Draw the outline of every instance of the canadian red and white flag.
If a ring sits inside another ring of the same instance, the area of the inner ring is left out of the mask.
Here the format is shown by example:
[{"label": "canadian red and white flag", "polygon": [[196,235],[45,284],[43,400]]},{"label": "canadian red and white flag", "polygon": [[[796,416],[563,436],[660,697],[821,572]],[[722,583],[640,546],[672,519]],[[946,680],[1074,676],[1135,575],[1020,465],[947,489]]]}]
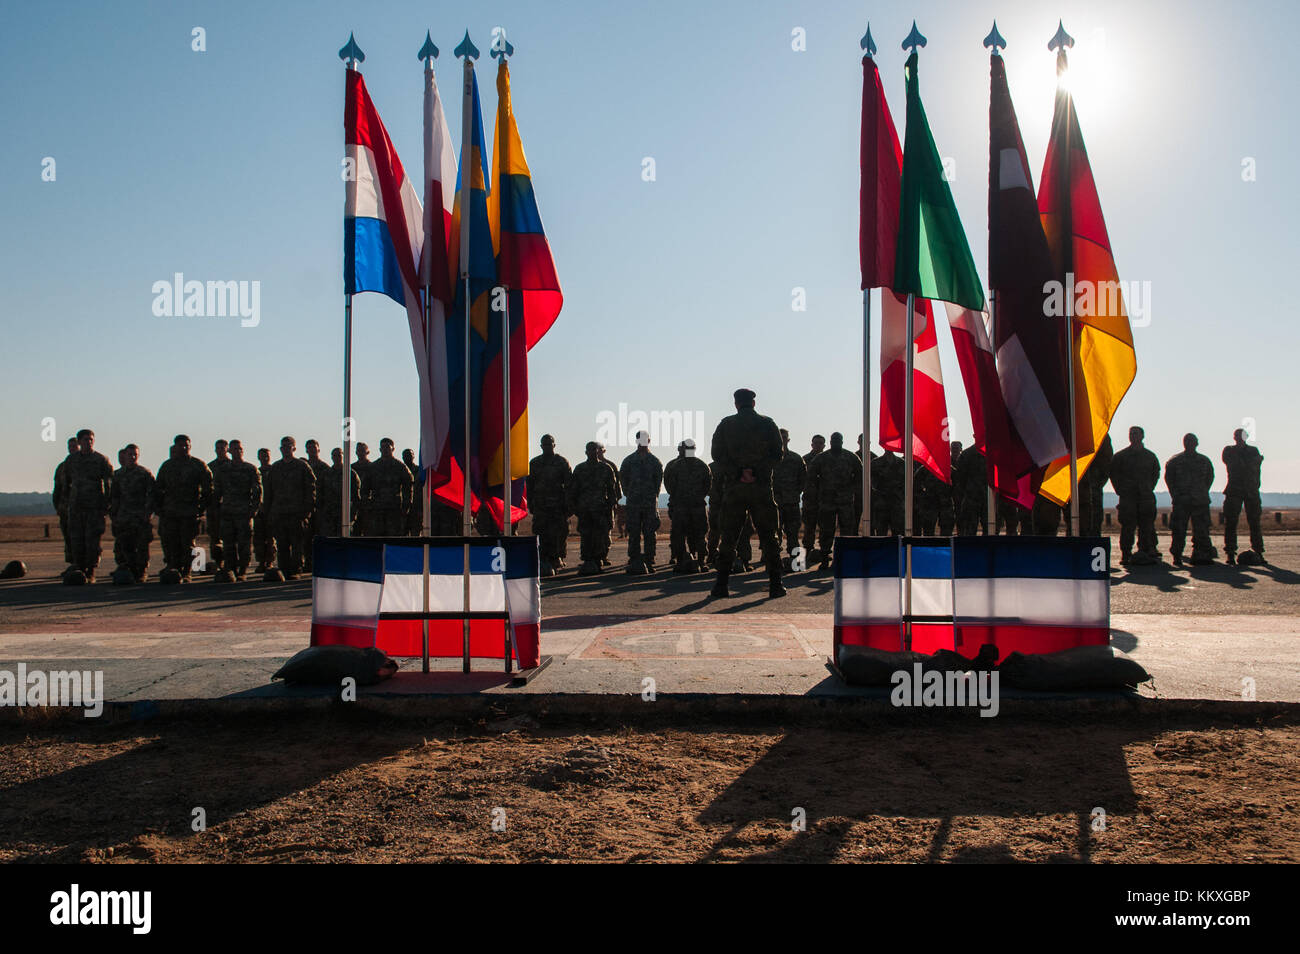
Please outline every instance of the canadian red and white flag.
[{"label": "canadian red and white flag", "polygon": [[[913,430],[912,441],[914,458],[945,482],[951,482],[951,467],[946,402],[935,329],[932,302],[916,298],[914,305],[913,332]],[[887,289],[882,292],[881,349],[881,393],[879,425],[880,444],[887,450],[903,453],[902,435],[905,425],[905,396],[907,345],[906,322],[906,298]]]}]

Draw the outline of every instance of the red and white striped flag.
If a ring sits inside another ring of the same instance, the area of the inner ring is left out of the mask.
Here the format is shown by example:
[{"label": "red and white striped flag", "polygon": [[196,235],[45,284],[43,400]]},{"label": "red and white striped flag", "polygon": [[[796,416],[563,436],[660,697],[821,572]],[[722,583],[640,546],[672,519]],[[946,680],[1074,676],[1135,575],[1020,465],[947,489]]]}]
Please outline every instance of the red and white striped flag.
[{"label": "red and white striped flag", "polygon": [[[948,425],[945,395],[934,321],[932,302],[917,298],[914,303],[913,376],[913,425],[912,444],[914,457],[944,482],[951,482]],[[906,342],[906,297],[886,290],[882,295],[881,349],[881,404],[879,422],[880,445],[887,450],[903,453],[902,435],[905,424]]]}]

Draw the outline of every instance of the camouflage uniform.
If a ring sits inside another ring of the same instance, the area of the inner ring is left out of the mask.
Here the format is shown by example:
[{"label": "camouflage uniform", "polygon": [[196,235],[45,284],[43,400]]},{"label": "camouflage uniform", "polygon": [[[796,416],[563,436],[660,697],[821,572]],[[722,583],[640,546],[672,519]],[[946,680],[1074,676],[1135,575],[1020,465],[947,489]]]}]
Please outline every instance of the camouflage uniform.
[{"label": "camouflage uniform", "polygon": [[413,482],[410,472],[404,463],[394,457],[381,457],[370,465],[362,484],[363,508],[366,515],[366,536],[387,537],[404,535],[406,517],[412,504]]},{"label": "camouflage uniform", "polygon": [[1109,434],[1107,434],[1092,459],[1085,473],[1079,477],[1080,521],[1080,535],[1085,536],[1101,536],[1104,519],[1104,488],[1109,479],[1111,462],[1114,454]]},{"label": "camouflage uniform", "polygon": [[[409,536],[421,536],[423,529],[424,473],[416,462],[403,460],[403,464],[407,467],[412,479],[412,492],[411,505],[407,515],[405,534]],[[320,479],[318,473],[318,485]]]},{"label": "camouflage uniform", "polygon": [[708,520],[705,503],[712,481],[710,469],[699,457],[690,454],[674,458],[664,469],[664,485],[669,494],[670,536],[670,550],[678,572],[684,572],[693,559],[697,566],[702,566],[707,559],[707,534]]},{"label": "camouflage uniform", "polygon": [[[317,525],[322,535],[332,537],[341,535],[341,477],[345,467],[331,465],[326,468],[317,483]],[[350,510],[355,514],[360,504],[360,483],[355,471],[348,469],[351,492]]]},{"label": "camouflage uniform", "polygon": [[1172,497],[1172,510],[1170,518],[1171,542],[1170,553],[1176,559],[1180,559],[1184,549],[1187,526],[1190,519],[1192,527],[1192,551],[1191,558],[1194,563],[1211,563],[1218,554],[1210,539],[1210,488],[1215,477],[1211,460],[1193,449],[1174,456],[1165,464],[1165,481]]},{"label": "camouflage uniform", "polygon": [[813,491],[819,506],[819,547],[822,565],[826,565],[831,558],[837,526],[840,536],[856,535],[857,527],[852,524],[855,500],[859,494],[862,481],[862,464],[855,454],[842,448],[836,450],[833,446],[817,456],[809,470],[806,483]]},{"label": "camouflage uniform", "polygon": [[569,510],[577,514],[580,539],[580,556],[584,564],[594,564],[597,568],[608,554],[611,545],[610,532],[612,509],[618,498],[616,480],[611,464],[598,460],[585,460],[575,467],[567,487],[567,505]]},{"label": "camouflage uniform", "polygon": [[1037,496],[1031,510],[1031,524],[1033,536],[1056,536],[1060,530],[1063,518],[1068,527],[1070,516],[1067,508],[1063,508],[1047,498],[1042,496]]},{"label": "camouflage uniform", "polygon": [[327,483],[330,465],[320,458],[313,460],[309,457],[304,459],[312,470],[316,481],[317,493],[316,505],[309,518],[303,545],[306,572],[311,572],[313,568],[313,542],[316,536],[330,536],[337,532],[329,529],[321,514],[322,497]]},{"label": "camouflage uniform", "polygon": [[264,484],[264,503],[278,551],[278,565],[287,577],[299,574],[303,566],[302,543],[308,518],[315,505],[315,476],[310,466],[301,459],[292,458],[277,460],[269,469],[269,475]]},{"label": "camouflage uniform", "polygon": [[960,501],[957,519],[958,535],[972,536],[978,533],[988,534],[988,506],[987,502],[988,484],[986,457],[974,445],[964,449],[953,467],[953,484],[954,494]]},{"label": "camouflage uniform", "polygon": [[811,451],[801,457],[805,465],[804,491],[802,505],[803,543],[805,554],[811,554],[815,548],[818,512],[817,502],[807,482],[807,473],[813,460],[819,455]]},{"label": "camouflage uniform", "polygon": [[619,474],[626,498],[626,516],[628,531],[628,568],[633,569],[642,563],[644,546],[644,564],[647,569],[653,566],[656,548],[655,532],[660,525],[658,513],[658,499],[663,477],[662,463],[647,449],[639,448],[623,460]]},{"label": "camouflage uniform", "polygon": [[73,565],[72,546],[68,523],[68,493],[67,478],[68,466],[76,452],[68,454],[64,461],[57,465],[54,476],[53,502],[59,520],[60,530],[64,543],[64,562],[69,565]]},{"label": "camouflage uniform", "polygon": [[529,510],[533,517],[532,528],[538,539],[540,559],[556,568],[567,555],[568,518],[567,489],[573,471],[564,457],[553,452],[538,455],[531,460],[525,485]]},{"label": "camouflage uniform", "polygon": [[153,510],[158,514],[166,567],[177,571],[186,582],[191,578],[193,553],[200,515],[205,512],[212,492],[212,478],[210,470],[200,459],[190,456],[174,456],[161,465],[157,474],[154,490],[155,500]]},{"label": "camouflage uniform", "polygon": [[1031,534],[1031,512],[1016,502],[1000,497],[997,500],[997,515],[1000,527],[1006,535],[1013,536]]},{"label": "camouflage uniform", "polygon": [[917,463],[914,474],[913,529],[918,536],[934,536],[942,507],[942,499],[950,490],[950,486],[932,473],[927,466]]},{"label": "camouflage uniform", "polygon": [[369,491],[368,483],[370,470],[374,465],[374,461],[354,461],[351,467],[358,480],[360,497],[358,504],[352,514],[352,535],[358,536],[373,535],[368,526],[367,502]]},{"label": "camouflage uniform", "polygon": [[938,498],[938,535],[943,536],[951,536],[956,526],[956,517],[955,494],[952,483],[940,483]]},{"label": "camouflage uniform", "polygon": [[247,461],[232,461],[214,477],[214,495],[220,508],[222,524],[221,534],[224,547],[222,569],[232,571],[240,581],[244,579],[251,561],[252,521],[262,504],[263,490],[259,467]]},{"label": "camouflage uniform", "polygon": [[[725,496],[726,482],[720,475],[717,461],[709,464],[710,480],[707,547],[708,551],[708,564],[716,566],[722,530],[723,501]],[[750,516],[746,515],[736,545],[736,558],[732,566],[737,572],[751,565],[753,554],[752,546],[753,526]]]},{"label": "camouflage uniform", "polygon": [[611,462],[607,460],[600,461],[610,470],[614,478],[615,494],[614,501],[610,508],[610,514],[609,529],[607,530],[608,544],[605,549],[603,559],[608,563],[607,557],[613,543],[613,529],[616,522],[618,502],[624,495],[621,479],[618,468]]},{"label": "camouflage uniform", "polygon": [[1129,446],[1114,454],[1110,467],[1110,482],[1119,498],[1117,510],[1121,531],[1120,537],[1121,563],[1128,564],[1136,533],[1138,551],[1145,561],[1159,561],[1155,523],[1157,510],[1154,489],[1160,477],[1161,469],[1159,461],[1154,453],[1142,446]]},{"label": "camouflage uniform", "polygon": [[878,458],[873,458],[872,469],[872,525],[873,535],[902,535],[905,529],[904,518],[904,485],[905,461],[890,450]]},{"label": "camouflage uniform", "polygon": [[787,449],[773,471],[773,491],[778,510],[780,533],[784,536],[787,554],[792,556],[798,543],[801,518],[800,509],[801,495],[807,483],[807,466],[800,455]]},{"label": "camouflage uniform", "polygon": [[[266,569],[276,564],[277,556],[275,538],[271,532],[269,515],[266,510],[264,501],[263,506],[254,517],[253,530],[255,555],[261,569]],[[269,479],[271,465],[259,466],[259,475],[264,489]]]},{"label": "camouflage uniform", "polygon": [[711,455],[724,490],[722,505],[720,542],[717,563],[722,582],[735,561],[737,544],[747,517],[751,519],[758,536],[759,546],[771,580],[778,586],[781,570],[777,507],[772,490],[772,472],[783,456],[781,436],[773,419],[756,413],[753,407],[743,407],[721,421],[713,433]]},{"label": "camouflage uniform", "polygon": [[1224,493],[1223,511],[1225,552],[1230,561],[1234,559],[1237,552],[1237,530],[1238,520],[1244,505],[1252,549],[1262,557],[1264,550],[1261,528],[1261,499],[1260,495],[1261,471],[1263,456],[1257,448],[1246,444],[1238,445],[1234,444],[1223,448],[1222,460],[1227,470],[1228,478]]},{"label": "camouflage uniform", "polygon": [[130,573],[135,582],[143,582],[147,574],[150,558],[149,549],[153,536],[150,516],[154,495],[155,478],[151,472],[138,464],[117,469],[114,475],[111,493],[110,514],[115,545],[115,555],[118,565]]},{"label": "camouflage uniform", "polygon": [[[222,520],[218,501],[215,494],[210,499],[206,514],[206,529],[209,543],[208,564],[212,572],[225,567],[223,548]],[[234,460],[228,456],[224,458],[218,457],[207,463],[212,477],[214,490],[221,474]]]},{"label": "camouflage uniform", "polygon": [[72,565],[82,570],[89,580],[97,567],[102,553],[100,542],[106,527],[105,517],[109,509],[113,469],[107,458],[97,452],[87,454],[79,452],[73,456],[65,471],[66,478],[69,534],[71,539]]}]

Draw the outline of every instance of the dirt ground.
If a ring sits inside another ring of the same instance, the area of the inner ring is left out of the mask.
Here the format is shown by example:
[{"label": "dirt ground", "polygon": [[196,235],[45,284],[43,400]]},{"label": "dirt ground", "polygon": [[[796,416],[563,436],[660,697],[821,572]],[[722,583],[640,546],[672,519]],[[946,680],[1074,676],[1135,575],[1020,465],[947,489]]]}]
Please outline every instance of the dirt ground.
[{"label": "dirt ground", "polygon": [[[1300,862],[1300,728],[1293,717],[1242,724],[1214,720],[1104,719],[1096,723],[990,720],[801,726],[721,726],[697,730],[540,725],[527,717],[464,726],[387,721],[373,715],[341,713],[190,723],[81,727],[33,722],[0,726],[0,861],[171,862],[607,861]],[[196,808],[203,808],[206,830],[191,831]],[[793,830],[801,808],[807,830]]]}]

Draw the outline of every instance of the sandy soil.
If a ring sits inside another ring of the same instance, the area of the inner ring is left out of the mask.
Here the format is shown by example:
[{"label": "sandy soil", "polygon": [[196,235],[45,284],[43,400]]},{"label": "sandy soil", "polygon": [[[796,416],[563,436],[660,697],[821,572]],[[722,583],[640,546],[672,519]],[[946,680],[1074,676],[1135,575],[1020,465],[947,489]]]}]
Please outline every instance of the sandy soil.
[{"label": "sandy soil", "polygon": [[[1272,724],[1122,722],[1114,719],[1091,725],[994,720],[941,724],[882,722],[872,726],[721,726],[698,731],[539,726],[527,717],[470,726],[416,724],[344,714],[190,724],[71,727],[33,723],[0,727],[0,861],[172,862],[322,861],[1036,861],[1193,862],[1300,861],[1300,729],[1291,718]],[[205,809],[206,831],[191,831],[196,806]],[[806,816],[806,831],[791,829],[798,808]],[[1094,809],[1105,809],[1105,830],[1095,830]]]}]

